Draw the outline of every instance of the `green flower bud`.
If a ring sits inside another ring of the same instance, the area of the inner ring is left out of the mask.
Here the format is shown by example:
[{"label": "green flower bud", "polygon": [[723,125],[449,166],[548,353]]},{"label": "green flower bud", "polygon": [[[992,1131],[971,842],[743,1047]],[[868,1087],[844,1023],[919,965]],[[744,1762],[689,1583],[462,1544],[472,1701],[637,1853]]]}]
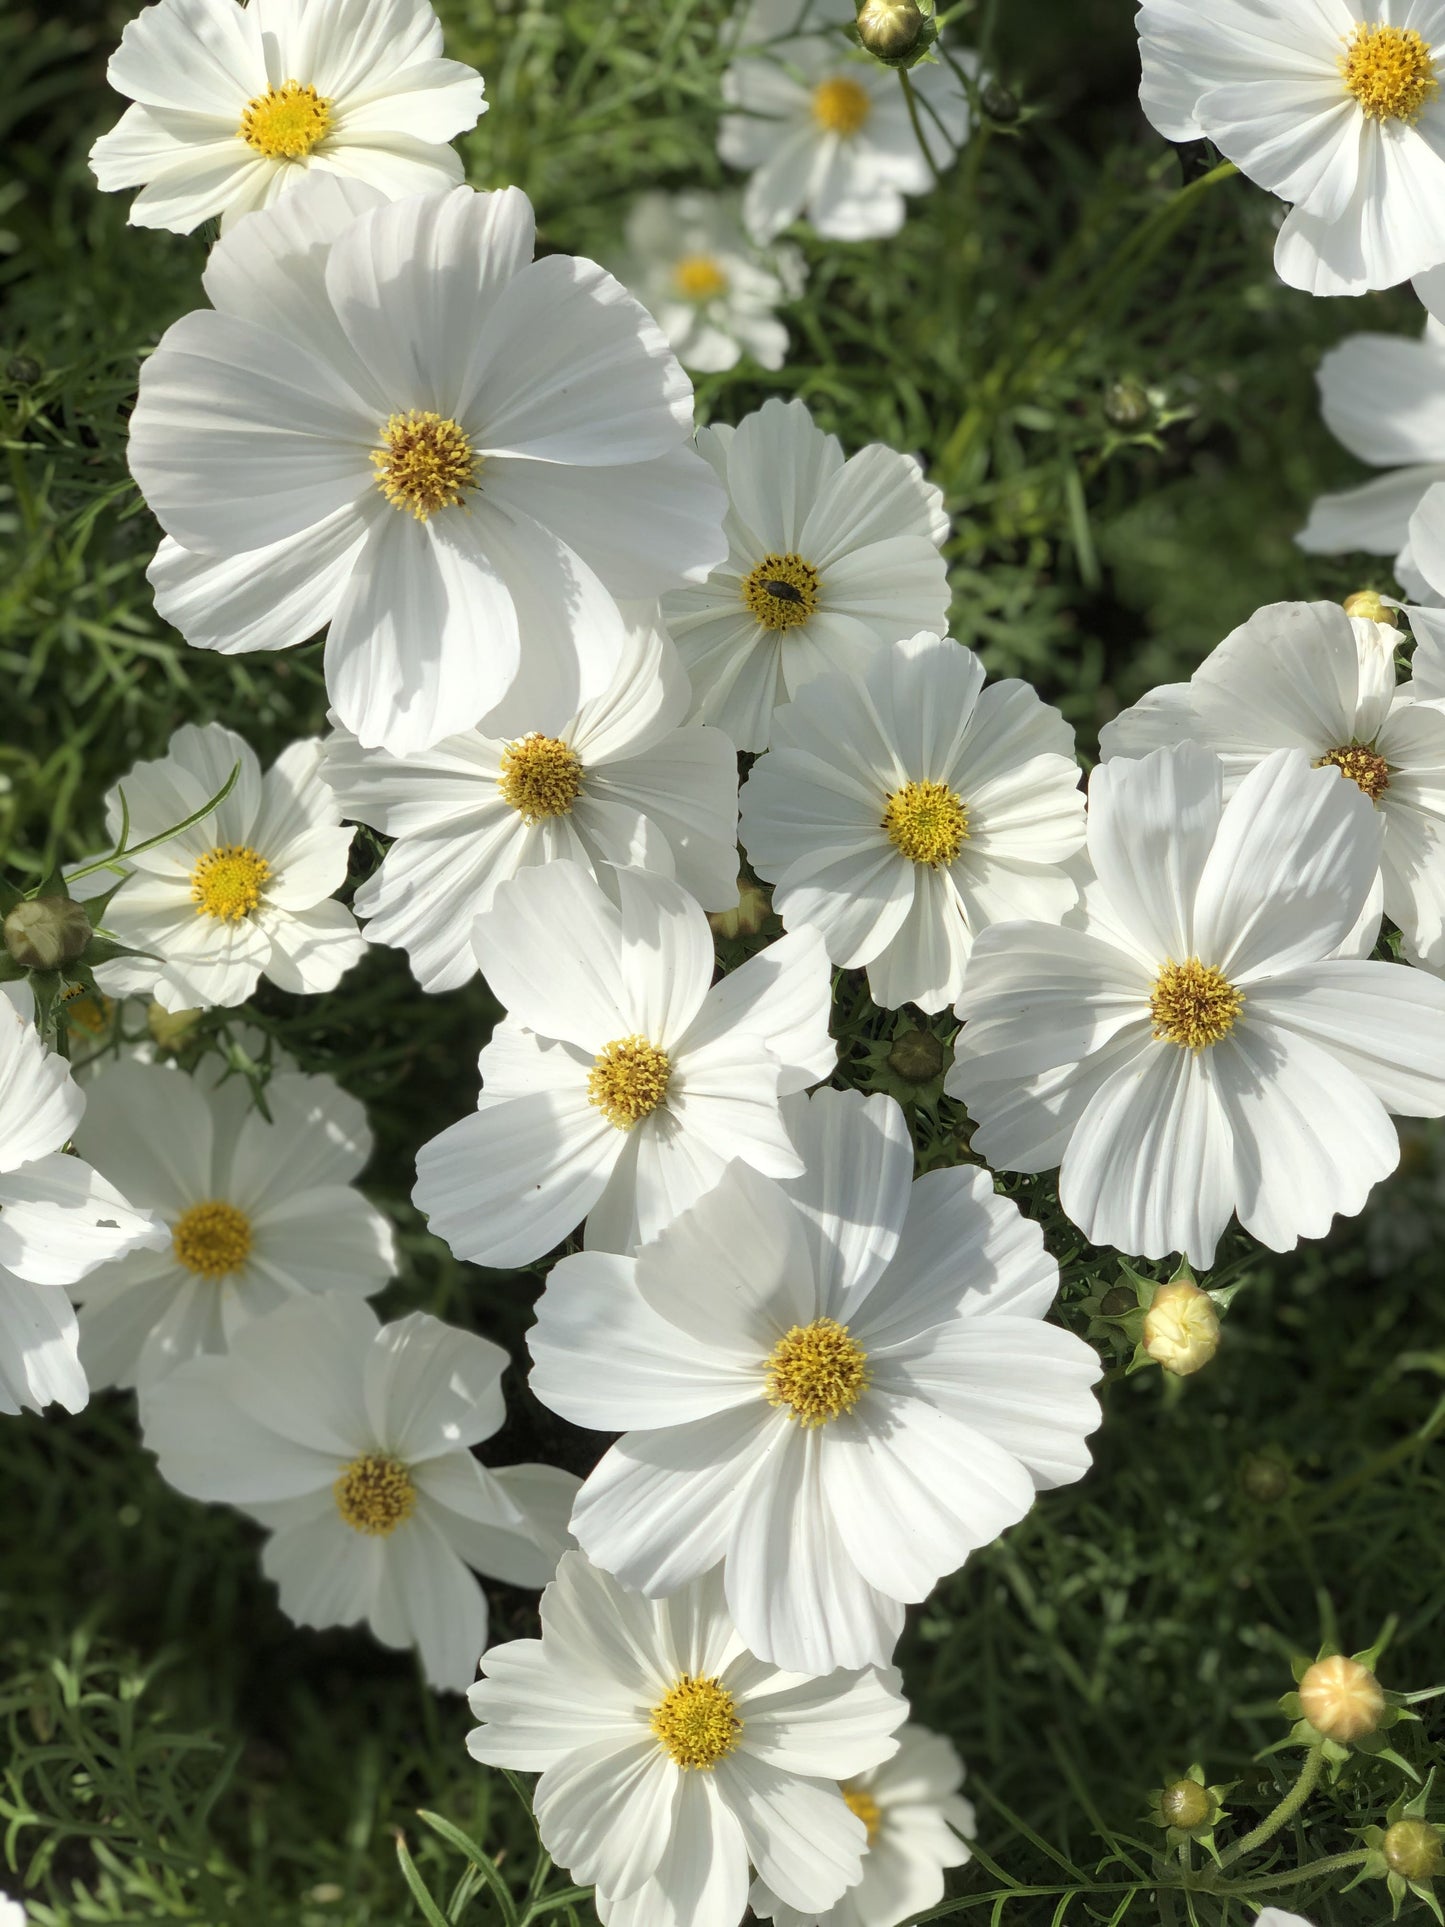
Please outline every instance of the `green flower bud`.
[{"label": "green flower bud", "polygon": [[1375,1733],[1388,1706],[1375,1674],[1355,1659],[1336,1654],[1311,1664],[1299,1681],[1298,1694],[1303,1715],[1322,1737],[1344,1745]]},{"label": "green flower bud", "polygon": [[3,921],[3,941],[11,957],[25,970],[53,970],[63,968],[80,957],[91,938],[92,928],[84,906],[66,897],[52,896],[25,900],[15,905]]},{"label": "green flower bud", "polygon": [[944,1047],[931,1032],[914,1029],[902,1034],[893,1044],[887,1060],[889,1069],[906,1082],[922,1086],[936,1078],[944,1066]]},{"label": "green flower bud", "polygon": [[1110,383],[1105,392],[1103,403],[1104,414],[1111,425],[1122,430],[1137,430],[1147,425],[1154,412],[1148,392],[1139,381],[1131,379],[1119,379]]},{"label": "green flower bud", "polygon": [[870,52],[882,59],[895,59],[912,51],[921,37],[924,26],[924,16],[916,0],[865,0],[858,13],[857,28],[860,43]]},{"label": "green flower bud", "polygon": [[1252,1455],[1245,1459],[1240,1470],[1240,1481],[1246,1496],[1260,1505],[1276,1505],[1288,1495],[1292,1482],[1290,1468],[1280,1459],[1267,1453]]},{"label": "green flower bud", "polygon": [[1011,126],[1018,120],[1020,113],[1020,104],[1013,92],[997,81],[991,81],[985,86],[982,97],[982,107],[989,119],[1000,126]]},{"label": "green flower bud", "polygon": [[1445,1854],[1442,1850],[1442,1836],[1439,1829],[1420,1819],[1402,1819],[1386,1829],[1381,1848],[1390,1870],[1408,1881],[1427,1881],[1440,1872],[1445,1865]]},{"label": "green flower bud", "polygon": [[43,375],[42,366],[34,356],[22,353],[12,357],[6,365],[6,383],[17,388],[32,387],[39,383]]},{"label": "green flower bud", "polygon": [[1217,1816],[1218,1801],[1210,1790],[1191,1778],[1184,1778],[1167,1785],[1159,1795],[1160,1818],[1169,1826],[1187,1834],[1207,1830]]}]

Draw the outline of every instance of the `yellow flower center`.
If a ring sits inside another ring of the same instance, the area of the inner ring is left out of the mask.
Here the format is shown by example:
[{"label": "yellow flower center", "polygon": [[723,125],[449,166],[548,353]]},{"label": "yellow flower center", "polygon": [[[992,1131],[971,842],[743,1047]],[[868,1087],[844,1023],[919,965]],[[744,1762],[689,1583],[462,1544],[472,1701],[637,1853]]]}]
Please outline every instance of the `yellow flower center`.
[{"label": "yellow flower center", "polygon": [[821,590],[821,579],[816,569],[796,553],[768,554],[742,582],[742,599],[758,622],[770,630],[783,630],[804,624],[816,610]]},{"label": "yellow flower center", "polygon": [[700,303],[713,299],[725,293],[729,285],[727,276],[715,258],[705,254],[695,254],[684,257],[677,262],[673,271],[674,286],[680,298]]},{"label": "yellow flower center", "polygon": [[672,1068],[668,1055],[641,1036],[634,1035],[610,1042],[596,1057],[588,1076],[589,1101],[603,1112],[609,1122],[619,1129],[630,1130],[662,1104],[666,1096]]},{"label": "yellow flower center", "polygon": [[1150,999],[1154,1038],[1197,1052],[1220,1041],[1231,1030],[1245,1003],[1244,996],[1215,968],[1193,958],[1183,963],[1166,962],[1155,980]]},{"label": "yellow flower center", "polygon": [[867,1846],[871,1848],[875,1843],[882,1824],[882,1811],[876,1799],[865,1789],[841,1783],[840,1791],[848,1808],[865,1826],[867,1833]]},{"label": "yellow flower center", "polygon": [[240,845],[214,846],[199,858],[192,870],[190,893],[198,915],[206,915],[223,922],[238,923],[259,907],[264,888],[271,878],[270,864],[251,847]]},{"label": "yellow flower center", "polygon": [[822,81],[814,88],[811,105],[814,121],[823,130],[847,139],[858,133],[870,116],[872,104],[868,91],[860,82],[846,75],[836,75]]},{"label": "yellow flower center", "polygon": [[1357,24],[1344,53],[1339,58],[1339,66],[1348,92],[1358,101],[1365,116],[1378,121],[1395,120],[1414,122],[1424,105],[1440,90],[1431,49],[1416,30],[1385,24],[1362,22]]},{"label": "yellow flower center", "polygon": [[888,797],[881,825],[897,849],[912,862],[938,867],[953,863],[970,834],[967,810],[960,797],[941,781],[911,781]]},{"label": "yellow flower center", "polygon": [[295,160],[307,157],[331,129],[331,101],[320,96],[313,86],[288,79],[278,88],[271,88],[249,101],[236,132],[246,143],[269,160]]},{"label": "yellow flower center", "polygon": [[109,1029],[116,1012],[116,1003],[102,992],[92,990],[81,984],[71,984],[63,993],[67,1026],[71,1031],[99,1037]]},{"label": "yellow flower center", "polygon": [[672,1761],[683,1770],[710,1771],[737,1746],[742,1730],[732,1693],[715,1678],[685,1674],[677,1679],[651,1713],[651,1729]]},{"label": "yellow flower center", "polygon": [[792,1327],[775,1346],[766,1363],[765,1393],[770,1404],[787,1409],[806,1428],[817,1428],[852,1410],[868,1386],[867,1354],[844,1326],[830,1318],[821,1318],[808,1325]]},{"label": "yellow flower center", "polygon": [[466,492],[478,485],[482,459],[474,452],[469,437],[456,421],[429,411],[413,410],[392,415],[381,430],[381,445],[370,453],[378,485],[388,502],[424,522],[439,510],[462,505]]},{"label": "yellow flower center", "polygon": [[375,1537],[386,1537],[410,1516],[416,1504],[416,1488],[407,1468],[397,1460],[383,1454],[366,1454],[348,1463],[332,1487],[336,1505],[342,1520],[356,1532]]},{"label": "yellow flower center", "polygon": [[569,814],[582,791],[583,765],[569,746],[560,740],[533,733],[508,744],[503,753],[499,787],[506,803],[531,824],[547,818]]},{"label": "yellow flower center", "polygon": [[1389,766],[1384,758],[1367,746],[1356,743],[1337,747],[1315,762],[1314,768],[1335,766],[1343,776],[1354,782],[1372,803],[1376,803],[1389,787]]},{"label": "yellow flower center", "polygon": [[211,1200],[194,1205],[184,1212],[172,1228],[172,1248],[175,1259],[193,1274],[214,1280],[226,1277],[241,1270],[253,1247],[253,1233],[250,1219],[239,1208],[225,1201]]}]

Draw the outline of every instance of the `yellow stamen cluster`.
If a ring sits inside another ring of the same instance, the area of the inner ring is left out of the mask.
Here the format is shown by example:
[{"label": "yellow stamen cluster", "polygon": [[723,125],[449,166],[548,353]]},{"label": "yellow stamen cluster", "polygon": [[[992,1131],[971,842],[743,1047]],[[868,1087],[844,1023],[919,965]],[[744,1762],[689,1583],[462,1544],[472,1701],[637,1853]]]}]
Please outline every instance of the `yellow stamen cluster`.
[{"label": "yellow stamen cluster", "polygon": [[248,102],[236,133],[251,147],[269,160],[295,160],[305,158],[325,138],[332,124],[331,101],[319,95],[313,86],[289,79]]},{"label": "yellow stamen cluster", "polygon": [[867,1834],[867,1846],[871,1848],[876,1842],[882,1824],[882,1811],[876,1799],[866,1789],[840,1784],[840,1791],[849,1810],[864,1824]]},{"label": "yellow stamen cluster", "polygon": [[872,110],[872,102],[868,91],[858,80],[846,75],[834,75],[818,83],[813,90],[811,105],[814,121],[820,129],[846,139],[855,136],[867,122]]},{"label": "yellow stamen cluster", "polygon": [[113,999],[98,991],[94,991],[81,984],[72,984],[63,992],[67,1027],[72,1031],[99,1037],[109,1029],[117,1008]]},{"label": "yellow stamen cluster", "polygon": [[770,630],[780,631],[805,624],[816,610],[821,592],[821,579],[817,570],[795,552],[769,553],[743,580],[741,592],[743,601],[757,621]]},{"label": "yellow stamen cluster", "polygon": [[221,922],[238,923],[259,907],[263,891],[271,876],[271,869],[267,860],[249,846],[231,844],[214,847],[199,858],[191,872],[190,893],[198,915],[207,915]]},{"label": "yellow stamen cluster", "polygon": [[381,431],[381,445],[370,453],[378,487],[388,502],[424,522],[441,510],[462,505],[466,493],[478,485],[481,463],[465,430],[454,420],[431,411],[412,410],[391,415]]},{"label": "yellow stamen cluster", "polygon": [[603,1112],[609,1122],[619,1129],[629,1130],[659,1108],[666,1096],[672,1068],[668,1054],[640,1036],[635,1035],[612,1041],[595,1058],[588,1076],[589,1101]]},{"label": "yellow stamen cluster", "polygon": [[732,1693],[715,1678],[685,1674],[677,1679],[651,1713],[651,1729],[672,1761],[683,1770],[710,1771],[737,1746],[743,1729]]},{"label": "yellow stamen cluster", "polygon": [[1387,761],[1370,747],[1358,743],[1337,747],[1315,762],[1315,768],[1335,766],[1344,777],[1354,782],[1372,803],[1376,803],[1389,787],[1390,771]]},{"label": "yellow stamen cluster", "polygon": [[1432,50],[1417,30],[1379,23],[1359,22],[1338,62],[1348,92],[1355,97],[1366,117],[1380,121],[1399,120],[1409,123],[1415,121],[1425,104],[1440,90]]},{"label": "yellow stamen cluster", "polygon": [[822,1426],[853,1410],[869,1384],[866,1353],[845,1326],[830,1318],[821,1318],[806,1326],[793,1326],[777,1344],[766,1361],[765,1392],[769,1403],[788,1410],[794,1419],[809,1429]]},{"label": "yellow stamen cluster", "polygon": [[727,275],[714,257],[704,254],[695,254],[681,258],[675,265],[673,272],[674,287],[678,295],[685,300],[700,303],[717,298],[726,292],[729,285]]},{"label": "yellow stamen cluster", "polygon": [[561,740],[533,733],[508,744],[503,752],[499,785],[503,800],[530,824],[570,813],[582,791],[583,765],[570,747]]},{"label": "yellow stamen cluster", "polygon": [[1197,1052],[1218,1042],[1231,1030],[1243,1007],[1245,998],[1217,969],[1192,958],[1183,963],[1166,962],[1156,978],[1150,999],[1154,1038]]},{"label": "yellow stamen cluster", "polygon": [[953,863],[969,835],[968,812],[960,797],[941,781],[911,781],[888,797],[881,825],[896,848],[911,861],[937,868]]},{"label": "yellow stamen cluster", "polygon": [[225,1201],[211,1200],[194,1205],[184,1212],[172,1227],[172,1248],[175,1259],[193,1274],[214,1280],[232,1275],[243,1267],[253,1247],[253,1230],[248,1216],[237,1207]]},{"label": "yellow stamen cluster", "polygon": [[387,1537],[411,1515],[416,1503],[416,1488],[406,1466],[384,1454],[366,1454],[348,1463],[332,1487],[338,1514],[351,1529],[371,1537]]}]

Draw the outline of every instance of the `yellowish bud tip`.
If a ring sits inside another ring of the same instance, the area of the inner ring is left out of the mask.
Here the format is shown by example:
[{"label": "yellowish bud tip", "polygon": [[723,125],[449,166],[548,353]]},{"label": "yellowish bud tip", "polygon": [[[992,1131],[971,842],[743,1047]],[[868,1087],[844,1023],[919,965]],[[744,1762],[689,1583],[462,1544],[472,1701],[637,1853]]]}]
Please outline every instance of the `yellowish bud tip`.
[{"label": "yellowish bud tip", "polygon": [[1439,1829],[1420,1819],[1405,1819],[1387,1829],[1381,1846],[1389,1869],[1408,1881],[1429,1881],[1445,1867],[1445,1853],[1442,1849],[1442,1837]]},{"label": "yellowish bud tip", "polygon": [[15,962],[28,970],[56,970],[74,962],[83,953],[93,931],[83,905],[65,897],[52,896],[22,901],[14,906],[3,921],[4,945]]},{"label": "yellowish bud tip", "polygon": [[1170,1827],[1187,1832],[1205,1828],[1215,1817],[1216,1801],[1208,1789],[1192,1779],[1184,1778],[1165,1787],[1160,1797],[1160,1815]]},{"label": "yellowish bud tip", "polygon": [[915,0],[866,0],[858,15],[857,25],[860,42],[870,52],[883,59],[897,58],[912,51],[923,32],[924,16]]},{"label": "yellowish bud tip", "polygon": [[1386,1709],[1385,1696],[1374,1673],[1358,1662],[1340,1654],[1313,1663],[1301,1680],[1298,1690],[1304,1716],[1322,1737],[1345,1745],[1375,1732]]},{"label": "yellowish bud tip", "polygon": [[1397,628],[1399,624],[1397,611],[1385,603],[1378,593],[1371,591],[1354,593],[1346,598],[1343,605],[1344,612],[1353,619],[1363,619]]},{"label": "yellowish bud tip", "polygon": [[170,1012],[154,999],[148,1006],[146,1021],[152,1039],[162,1049],[174,1050],[179,1048],[204,1013],[201,1007]]},{"label": "yellowish bud tip", "polygon": [[760,884],[745,881],[740,888],[738,903],[735,909],[709,914],[708,922],[715,935],[727,939],[756,935],[762,929],[771,909],[771,901],[768,893]]},{"label": "yellowish bud tip", "polygon": [[1146,1353],[1165,1370],[1177,1376],[1188,1376],[1209,1363],[1217,1351],[1220,1338],[1220,1320],[1209,1295],[1190,1281],[1179,1281],[1161,1286],[1149,1306],[1143,1326],[1143,1342]]}]

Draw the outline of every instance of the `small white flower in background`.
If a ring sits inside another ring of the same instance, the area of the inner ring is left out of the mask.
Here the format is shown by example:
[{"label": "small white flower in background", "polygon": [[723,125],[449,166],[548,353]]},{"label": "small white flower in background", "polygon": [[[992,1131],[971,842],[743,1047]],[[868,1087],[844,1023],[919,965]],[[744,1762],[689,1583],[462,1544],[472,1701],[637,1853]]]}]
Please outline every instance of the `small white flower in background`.
[{"label": "small white flower in background", "polygon": [[1331,766],[1359,787],[1379,813],[1383,832],[1380,879],[1367,903],[1357,945],[1362,955],[1374,947],[1380,908],[1400,927],[1408,959],[1445,971],[1445,705],[1418,699],[1411,681],[1397,687],[1394,654],[1401,635],[1390,625],[1350,617],[1334,603],[1284,603],[1267,606],[1229,634],[1186,683],[1160,686],[1101,732],[1102,757],[1139,756],[1161,746],[1197,740],[1223,760],[1226,798],[1255,764],[1278,748],[1302,748],[1315,766]]},{"label": "small white flower in background", "polygon": [[568,1541],[565,1524],[578,1481],[543,1464],[486,1469],[468,1449],[498,1431],[505,1417],[501,1382],[508,1354],[488,1341],[418,1312],[382,1328],[373,1310],[355,1299],[328,1298],[286,1307],[246,1327],[225,1357],[196,1359],[141,1393],[144,1440],[169,1483],[193,1498],[234,1504],[270,1530],[261,1565],[279,1589],[282,1610],[297,1623],[317,1628],[366,1622],[383,1645],[417,1648],[432,1686],[460,1691],[472,1680],[487,1637],[487,1603],[472,1571],[527,1588],[545,1585]]},{"label": "small white flower in background", "polygon": [[0,1412],[12,1416],[24,1407],[39,1411],[54,1400],[73,1413],[85,1407],[90,1389],[78,1355],[77,1320],[66,1290],[98,1266],[163,1243],[166,1229],[150,1211],[132,1206],[113,1185],[79,1158],[62,1153],[86,1110],[86,1095],[76,1085],[64,1059],[46,1051],[33,1022],[33,1000],[25,985],[0,984]]},{"label": "small white flower in background", "polygon": [[455,190],[390,204],[364,184],[320,175],[220,239],[202,277],[213,307],[181,318],[145,363],[130,428],[130,467],[167,535],[150,572],[159,611],[193,644],[229,653],[285,649],[329,625],[323,666],[337,718],[366,745],[406,755],[474,725],[512,693],[549,692],[567,714],[606,689],[624,647],[616,596],[645,599],[704,577],[724,555],[722,490],[691,445],[692,388],[654,321],[595,263],[559,256],[533,261],[534,215],[522,192]]},{"label": "small white flower in background", "polygon": [[846,460],[838,440],[817,427],[803,402],[772,399],[738,425],[702,428],[697,445],[728,489],[727,558],[702,585],[665,596],[663,614],[692,681],[696,716],[719,726],[743,751],[768,748],[774,709],[829,670],[861,675],[882,648],[921,631],[945,632],[950,594],[941,546],[950,530],[941,492],[925,480],[916,459],[873,443]]},{"label": "small white flower in background", "polygon": [[[737,56],[722,77],[725,112],[719,129],[719,152],[725,163],[751,173],[744,195],[744,219],[758,241],[769,240],[801,216],[824,238],[848,241],[896,235],[908,214],[905,196],[927,193],[935,184],[933,169],[918,143],[899,74],[862,53],[842,32],[856,20],[854,0],[751,0],[736,34]],[[927,147],[936,168],[944,170],[967,139],[972,119],[965,87],[942,60],[919,63],[909,74]],[[977,56],[962,50],[953,57],[974,74]]]},{"label": "small white flower in background", "polygon": [[1059,1170],[1060,1204],[1093,1244],[1156,1259],[1177,1251],[1207,1269],[1231,1216],[1269,1250],[1285,1251],[1361,1210],[1372,1186],[1396,1168],[1400,1142],[1389,1117],[1445,1114],[1445,983],[1414,968],[1337,954],[1359,922],[1379,871],[1384,822],[1359,788],[1297,749],[1278,749],[1253,766],[1224,803],[1224,766],[1211,751],[1189,744],[1101,764],[1089,781],[1088,850],[1098,880],[1086,891],[1087,925],[1079,929],[1020,923],[987,930],[976,944],[958,1009],[965,1022],[945,1088],[970,1107],[974,1150],[998,1170]]},{"label": "small white flower in background", "polygon": [[141,186],[130,212],[131,224],[189,232],[214,215],[225,225],[289,192],[313,170],[351,176],[395,199],[461,181],[461,160],[446,143],[473,127],[485,107],[483,78],[473,69],[442,57],[442,27],[427,0],[188,0],[158,0],[128,24],[106,71],[112,87],[135,102],[91,150],[90,163],[102,191]]},{"label": "small white flower in background", "polygon": [[455,988],[478,970],[470,935],[475,916],[489,908],[499,885],[525,868],[566,858],[591,871],[607,889],[614,864],[637,865],[675,878],[705,909],[729,909],[737,899],[737,761],[733,745],[716,729],[682,725],[692,698],[673,646],[650,614],[632,619],[615,681],[601,696],[561,722],[544,709],[503,733],[472,730],[405,758],[363,748],[342,730],[329,740],[323,773],[346,815],[396,839],[379,869],[354,899],[368,940],[406,949],[418,982],[429,992]]},{"label": "small white flower in background", "polygon": [[[1170,141],[1209,139],[1252,180],[1292,205],[1275,246],[1275,266],[1284,282],[1318,295],[1354,294],[1391,286],[1445,262],[1445,106],[1438,77],[1445,48],[1445,0],[1409,0],[1406,6],[1375,0],[1272,0],[1267,10],[1252,0],[1141,0],[1142,106],[1154,126]],[[1377,18],[1380,11],[1403,13],[1408,25]]]},{"label": "small white flower in background", "polygon": [[[112,997],[151,993],[168,1011],[241,1004],[253,993],[261,976],[293,994],[330,991],[366,948],[351,912],[332,897],[345,880],[353,832],[342,824],[337,801],[319,775],[324,747],[315,739],[291,743],[264,776],[252,748],[235,732],[215,723],[180,727],[162,759],[139,764],[106,797],[106,825],[114,843],[123,825],[122,790],[129,813],[128,842],[136,845],[191,817],[219,792],[238,763],[235,785],[217,808],[157,846],[121,861],[125,878],[105,909],[104,928],[137,953],[96,965],[96,982]],[[76,895],[96,895],[116,886],[116,871],[104,869],[76,883]]]},{"label": "small white flower in background", "polygon": [[484,1764],[540,1773],[533,1806],[544,1847],[577,1882],[597,1885],[597,1911],[606,1927],[737,1927],[748,1903],[749,1861],[774,1895],[805,1912],[826,1912],[861,1876],[867,1829],[846,1804],[837,1781],[868,1772],[894,1754],[906,1710],[893,1671],[837,1672],[819,1679],[779,1671],[754,1657],[727,1614],[719,1582],[707,1578],[655,1603],[629,1590],[569,1551],[541,1599],[541,1637],[491,1648],[468,1701],[483,1725],[468,1735],[469,1751]]},{"label": "small white flower in background", "polygon": [[76,1142],[100,1169],[163,1219],[166,1246],[101,1267],[73,1291],[80,1304],[81,1357],[96,1385],[147,1383],[198,1354],[224,1352],[243,1327],[296,1294],[371,1295],[393,1275],[393,1241],[387,1219],[351,1184],[370,1156],[372,1141],[362,1106],[327,1077],[280,1069],[265,1084],[263,1115],[245,1077],[227,1077],[213,1056],[192,1075],[164,1066],[122,1062],[97,1074],[87,1087],[87,1108]]},{"label": "small white flower in background", "polygon": [[507,1011],[478,1059],[484,1083],[476,1111],[421,1147],[414,1200],[458,1257],[489,1266],[523,1265],[547,1253],[585,1218],[588,1247],[621,1252],[655,1233],[740,1158],[772,1177],[794,1176],[803,1168],[779,1109],[779,1098],[828,1077],[837,1063],[829,1026],[831,981],[822,939],[803,928],[762,949],[715,986],[713,941],[705,914],[675,883],[635,868],[617,870],[607,892],[579,865],[561,860],[524,871],[498,889],[490,910],[475,920],[474,941],[484,977]]},{"label": "small white flower in background", "polygon": [[1336,555],[1361,552],[1392,557],[1395,574],[1411,595],[1429,601],[1433,596],[1423,565],[1431,562],[1445,595],[1445,520],[1435,541],[1417,523],[1417,513],[1436,484],[1445,482],[1445,328],[1431,319],[1421,340],[1374,334],[1351,335],[1323,357],[1318,374],[1323,419],[1333,434],[1360,460],[1390,472],[1356,487],[1318,497],[1296,541],[1307,552]]},{"label": "small white flower in background", "polygon": [[975,1165],[913,1178],[913,1146],[901,1108],[887,1097],[824,1091],[784,1107],[805,1172],[782,1186],[739,1164],[632,1258],[581,1252],[552,1267],[529,1339],[534,1393],[570,1422],[624,1435],[585,1482],[572,1518],[577,1541],[596,1564],[652,1595],[664,1595],[719,1566],[733,1620],[758,1657],[808,1674],[887,1661],[903,1624],[903,1609],[1029,1512],[1038,1490],[1078,1480],[1091,1463],[1084,1440],[1099,1424],[1097,1355],[1076,1336],[1043,1322],[1059,1281],[1041,1234]]},{"label": "small white flower in background", "polygon": [[625,225],[626,254],[614,265],[617,277],[651,311],[683,366],[703,373],[731,370],[746,352],[764,369],[781,369],[788,350],[788,331],[774,311],[802,293],[807,273],[800,251],[790,246],[760,247],[747,239],[738,220],[736,197],[693,191],[672,195],[656,191],[643,194],[633,203]]},{"label": "small white flower in background", "polygon": [[18,1902],[12,1900],[0,1893],[0,1927],[26,1927],[27,1916],[24,1907]]},{"label": "small white flower in background", "polygon": [[742,794],[742,840],[754,870],[775,885],[773,902],[785,925],[810,924],[822,932],[831,961],[848,969],[866,965],[871,997],[885,1009],[911,1003],[931,1013],[957,1001],[974,936],[992,922],[1024,918],[1058,922],[1079,900],[1075,882],[1062,868],[1084,845],[1084,807],[1071,727],[1026,684],[1013,679],[984,688],[984,668],[974,653],[947,639],[922,634],[878,653],[862,675],[831,674],[809,684],[774,716],[771,750],[756,763]]},{"label": "small white flower in background", "polygon": [[1256,1918],[1253,1927],[1313,1927],[1313,1924],[1304,1917],[1273,1907],[1266,1907]]},{"label": "small white flower in background", "polygon": [[944,1869],[966,1864],[971,1857],[968,1842],[976,1832],[974,1808],[960,1793],[965,1771],[954,1746],[945,1738],[911,1722],[900,1730],[898,1751],[886,1762],[842,1784],[841,1791],[851,1811],[864,1822],[868,1837],[861,1881],[824,1914],[802,1912],[778,1899],[761,1881],[755,1883],[749,1898],[753,1913],[782,1927],[897,1927],[934,1906],[944,1896]]}]

